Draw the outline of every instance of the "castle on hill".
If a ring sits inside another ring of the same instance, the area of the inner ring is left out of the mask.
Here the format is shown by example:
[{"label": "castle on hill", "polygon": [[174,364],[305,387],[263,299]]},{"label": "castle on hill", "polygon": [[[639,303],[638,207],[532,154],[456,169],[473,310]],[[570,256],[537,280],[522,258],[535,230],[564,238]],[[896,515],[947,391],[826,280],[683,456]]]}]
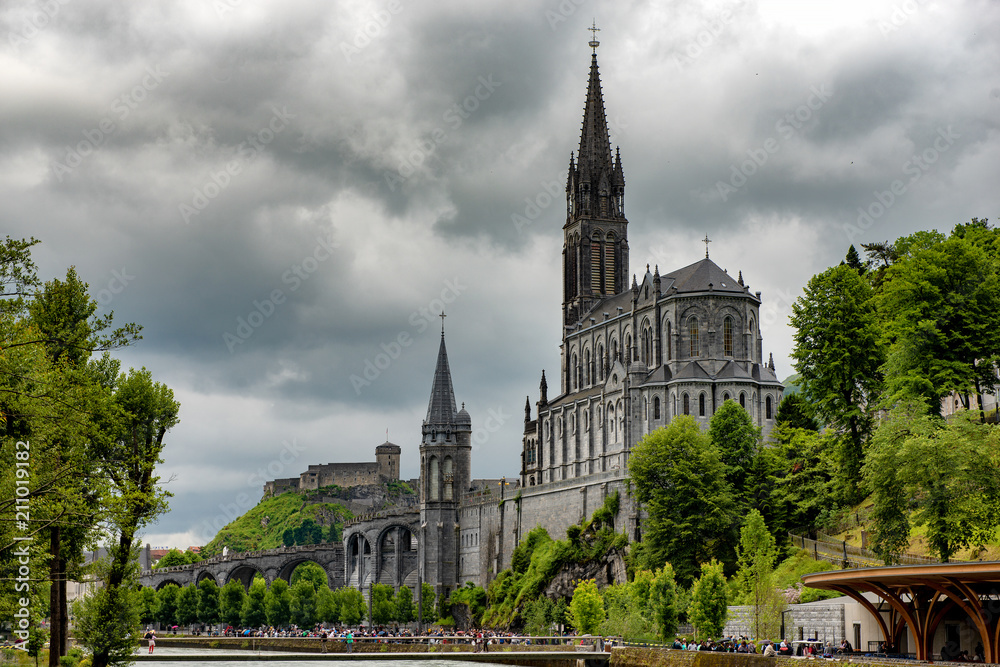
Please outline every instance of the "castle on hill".
[{"label": "castle on hill", "polygon": [[376,461],[359,463],[332,463],[311,465],[297,477],[277,479],[265,482],[264,487],[264,497],[276,496],[287,491],[305,491],[333,485],[343,488],[366,485],[370,485],[399,480],[399,465],[401,449],[398,445],[386,441],[375,448]]}]

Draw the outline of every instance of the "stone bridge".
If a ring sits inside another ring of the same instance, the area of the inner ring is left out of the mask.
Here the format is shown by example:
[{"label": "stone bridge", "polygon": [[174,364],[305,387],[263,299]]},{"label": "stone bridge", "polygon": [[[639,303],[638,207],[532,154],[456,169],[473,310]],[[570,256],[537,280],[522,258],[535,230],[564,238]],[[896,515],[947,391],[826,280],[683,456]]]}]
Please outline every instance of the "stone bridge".
[{"label": "stone bridge", "polygon": [[367,591],[370,584],[375,583],[387,584],[397,588],[402,585],[408,586],[417,597],[420,572],[420,546],[418,539],[420,532],[420,510],[414,507],[358,517],[344,527],[344,541],[345,559],[343,577],[347,584]]},{"label": "stone bridge", "polygon": [[279,578],[288,581],[295,568],[302,563],[311,562],[320,566],[326,572],[330,588],[335,589],[344,586],[344,546],[340,543],[285,547],[276,549],[238,553],[231,552],[224,556],[216,556],[194,564],[142,571],[139,581],[141,585],[158,589],[170,583],[182,586],[192,583],[198,584],[205,579],[213,579],[220,587],[233,580],[240,581],[246,589],[257,574],[262,575],[268,586]]},{"label": "stone bridge", "polygon": [[419,508],[406,508],[357,517],[344,526],[344,544],[323,544],[288,547],[215,556],[198,563],[143,571],[139,580],[141,585],[158,589],[168,584],[183,586],[210,578],[220,587],[233,580],[240,581],[247,590],[256,574],[262,575],[269,587],[278,578],[288,581],[297,565],[308,562],[318,564],[326,573],[329,587],[333,590],[350,584],[366,593],[371,583],[383,583],[397,588],[406,584],[416,593],[419,577],[418,535],[420,519]]}]

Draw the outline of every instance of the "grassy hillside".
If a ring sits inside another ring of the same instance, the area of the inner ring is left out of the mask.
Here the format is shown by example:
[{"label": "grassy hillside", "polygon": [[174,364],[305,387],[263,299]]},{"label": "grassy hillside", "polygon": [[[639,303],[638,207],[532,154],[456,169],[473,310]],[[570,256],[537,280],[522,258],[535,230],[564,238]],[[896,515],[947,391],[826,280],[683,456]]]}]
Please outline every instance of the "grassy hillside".
[{"label": "grassy hillside", "polygon": [[340,504],[311,502],[305,497],[293,492],[287,492],[279,496],[262,499],[260,503],[245,514],[226,525],[201,551],[201,556],[208,557],[220,554],[224,546],[238,552],[276,548],[283,545],[282,536],[286,529],[296,528],[309,518],[322,527],[327,533],[331,522],[341,526],[352,517],[352,513]]}]

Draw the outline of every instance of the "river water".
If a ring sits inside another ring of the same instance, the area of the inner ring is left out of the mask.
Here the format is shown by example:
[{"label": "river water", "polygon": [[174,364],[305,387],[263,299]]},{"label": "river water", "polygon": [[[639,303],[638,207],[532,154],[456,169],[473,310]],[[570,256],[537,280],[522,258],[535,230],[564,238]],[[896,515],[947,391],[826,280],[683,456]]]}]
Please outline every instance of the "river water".
[{"label": "river water", "polygon": [[[178,656],[189,655],[193,658],[189,661],[177,660],[165,661],[147,660],[148,650],[144,647],[136,651],[137,663],[156,664],[165,667],[247,667],[246,656],[257,652],[247,650],[201,649],[166,647],[158,647],[154,649],[156,656]],[[501,663],[492,663],[431,659],[416,661],[412,660],[395,660],[389,659],[377,660],[367,659],[360,662],[360,667],[485,667]],[[260,654],[267,656],[266,667],[309,667],[315,661],[290,660],[286,661],[280,660],[280,655],[304,655],[300,653],[268,651],[261,651]],[[195,657],[208,654],[215,656],[233,655],[241,658],[230,661],[226,660],[199,661]],[[304,654],[318,657],[316,653]],[[358,654],[367,656],[372,654]]]}]

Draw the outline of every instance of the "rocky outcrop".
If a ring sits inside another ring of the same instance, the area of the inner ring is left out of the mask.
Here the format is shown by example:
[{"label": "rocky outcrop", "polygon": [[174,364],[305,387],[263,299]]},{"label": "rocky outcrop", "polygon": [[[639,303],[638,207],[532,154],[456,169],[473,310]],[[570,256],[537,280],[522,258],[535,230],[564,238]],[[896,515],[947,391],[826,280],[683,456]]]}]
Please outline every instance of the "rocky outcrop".
[{"label": "rocky outcrop", "polygon": [[627,579],[624,549],[611,549],[603,558],[596,560],[575,564],[561,569],[551,582],[544,592],[545,596],[552,599],[565,598],[571,598],[577,582],[581,580],[594,579],[599,588],[618,583],[625,583]]}]

